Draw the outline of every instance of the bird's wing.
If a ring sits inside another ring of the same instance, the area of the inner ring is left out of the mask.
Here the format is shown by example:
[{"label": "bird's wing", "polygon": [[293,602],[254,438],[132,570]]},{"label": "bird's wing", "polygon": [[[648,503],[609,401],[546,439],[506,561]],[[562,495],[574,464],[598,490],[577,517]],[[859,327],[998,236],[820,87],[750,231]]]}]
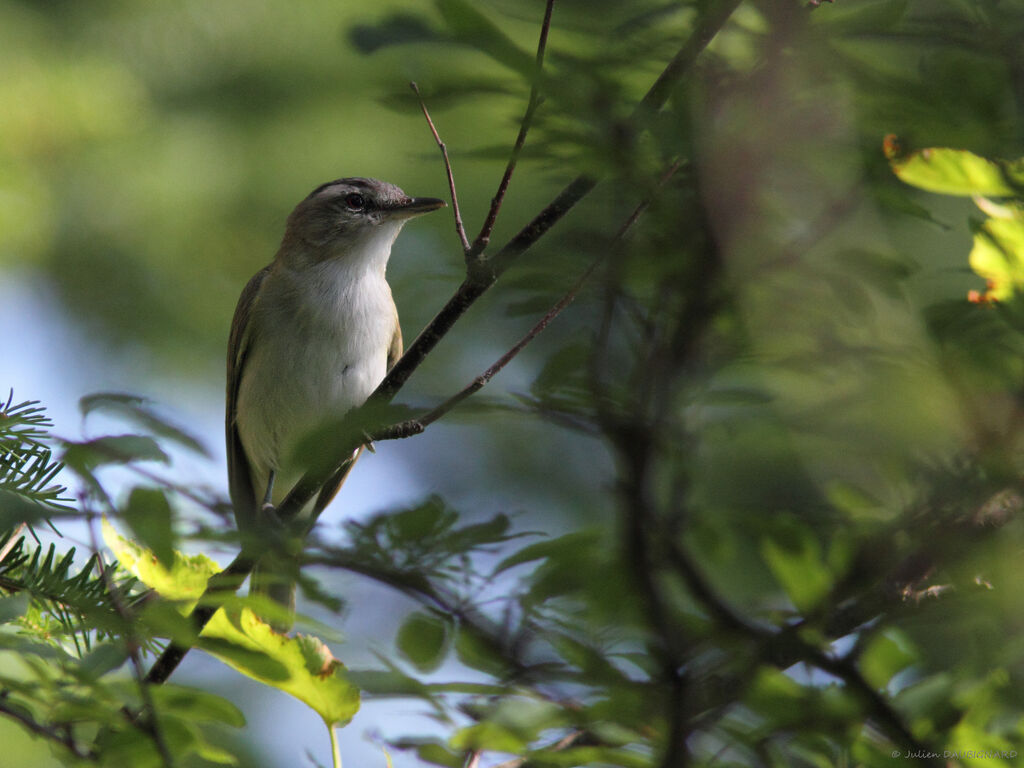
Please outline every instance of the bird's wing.
[{"label": "bird's wing", "polygon": [[396,315],[395,322],[395,330],[389,348],[387,358],[387,370],[390,371],[403,353],[403,340],[401,328]]},{"label": "bird's wing", "polygon": [[230,494],[236,517],[240,527],[255,521],[257,502],[250,473],[249,462],[242,445],[237,425],[238,393],[253,339],[253,330],[250,326],[252,312],[262,283],[270,270],[270,265],[257,273],[244,288],[235,311],[229,341],[227,361],[226,438],[229,484]]}]

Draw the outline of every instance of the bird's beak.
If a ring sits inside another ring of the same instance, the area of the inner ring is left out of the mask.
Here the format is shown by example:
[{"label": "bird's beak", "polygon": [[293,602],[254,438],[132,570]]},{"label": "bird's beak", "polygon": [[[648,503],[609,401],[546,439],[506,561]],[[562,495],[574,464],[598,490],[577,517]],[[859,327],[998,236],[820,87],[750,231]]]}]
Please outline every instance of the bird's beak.
[{"label": "bird's beak", "polygon": [[444,200],[434,198],[420,197],[418,198],[411,198],[402,203],[389,207],[388,212],[389,216],[397,218],[409,218],[427,213],[448,206]]}]

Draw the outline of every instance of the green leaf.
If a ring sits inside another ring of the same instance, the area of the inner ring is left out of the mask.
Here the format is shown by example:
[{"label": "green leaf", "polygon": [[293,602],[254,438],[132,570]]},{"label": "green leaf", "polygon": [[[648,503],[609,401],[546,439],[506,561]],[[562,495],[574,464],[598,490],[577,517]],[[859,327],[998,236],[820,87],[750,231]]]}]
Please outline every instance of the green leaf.
[{"label": "green leaf", "polygon": [[377,696],[394,696],[398,697],[417,696],[429,697],[429,688],[419,681],[407,675],[396,669],[380,670],[375,669],[369,670],[349,670],[347,673],[348,679],[365,692]]},{"label": "green leaf", "polygon": [[897,25],[903,18],[909,5],[908,0],[863,0],[857,3],[846,3],[829,8],[827,13],[818,13],[811,16],[812,23],[849,35],[864,33],[878,33]]},{"label": "green leaf", "polygon": [[755,712],[769,718],[773,728],[783,728],[795,723],[799,723],[806,714],[804,703],[806,689],[786,674],[774,668],[760,667],[752,678],[745,697],[746,704]]},{"label": "green leaf", "polygon": [[540,763],[546,766],[570,768],[575,766],[604,765],[615,766],[619,768],[649,768],[657,763],[651,756],[634,750],[609,747],[572,747],[564,750],[543,750],[536,753]]},{"label": "green leaf", "polygon": [[226,765],[238,765],[238,758],[232,753],[219,747],[212,745],[207,742],[201,742],[195,746],[195,751],[196,755],[206,761]]},{"label": "green leaf", "polygon": [[104,519],[102,529],[104,541],[124,568],[132,573],[147,586],[153,589],[166,599],[184,601],[183,612],[187,612],[203,593],[210,578],[221,570],[218,564],[204,555],[187,556],[175,551],[171,567],[167,567],[149,550],[119,535],[108,521]]},{"label": "green leaf", "polygon": [[515,538],[532,535],[527,532],[512,534],[507,533],[511,523],[507,515],[499,514],[490,520],[461,527],[457,529],[447,538],[446,543],[450,552],[464,552],[483,545],[503,542]]},{"label": "green leaf", "polygon": [[384,47],[414,43],[429,42],[440,42],[444,39],[420,17],[403,13],[397,13],[385,18],[377,24],[358,24],[353,26],[349,33],[349,38],[355,48],[364,54],[370,54]]},{"label": "green leaf", "polygon": [[361,407],[337,416],[322,419],[317,425],[300,436],[289,455],[289,464],[311,472],[325,474],[337,468],[341,457],[349,456],[365,443],[365,435],[381,426],[396,423],[411,417],[414,413],[405,405],[370,401]]},{"label": "green leaf", "polygon": [[100,644],[82,658],[80,668],[86,675],[95,679],[107,674],[119,668],[128,658],[128,652],[122,643],[118,642]]},{"label": "green leaf", "polygon": [[589,343],[581,341],[573,341],[548,357],[546,363],[531,385],[530,390],[535,397],[542,398],[549,393],[559,391],[572,386],[583,387],[586,381],[587,367],[593,349]]},{"label": "green leaf", "polygon": [[[167,764],[156,748],[153,738],[148,732],[139,728],[126,728],[122,730],[107,729],[101,732],[97,746],[102,761],[100,765],[111,768],[121,768],[126,765],[135,768],[162,768]],[[196,727],[177,718],[164,716],[161,720],[161,735],[172,754],[183,756],[198,750],[204,741]]]},{"label": "green leaf", "polygon": [[539,738],[540,734],[549,729],[568,725],[567,711],[556,703],[526,696],[505,696],[495,701],[493,711],[489,713],[487,720],[498,725],[527,744]]},{"label": "green leaf", "polygon": [[819,541],[807,526],[794,518],[780,518],[769,536],[765,537],[761,543],[762,558],[794,604],[803,613],[809,612],[828,594],[833,582],[831,571],[825,565]]},{"label": "green leaf", "polygon": [[885,689],[893,677],[917,660],[910,639],[897,629],[890,628],[876,635],[869,643],[859,659],[859,666],[866,679],[877,689]]},{"label": "green leaf", "polygon": [[462,663],[469,667],[500,677],[507,673],[507,663],[500,652],[489,643],[486,637],[482,636],[470,626],[462,626],[457,633],[455,640],[455,648],[457,656]]},{"label": "green leaf", "polygon": [[0,624],[4,624],[19,618],[23,616],[29,609],[30,596],[28,592],[23,591],[16,594],[0,598]]},{"label": "green leaf", "polygon": [[550,540],[538,542],[523,548],[503,559],[495,568],[492,575],[496,576],[504,571],[522,564],[553,557],[557,559],[563,555],[573,553],[584,547],[588,547],[594,544],[594,536],[592,532],[581,531],[572,533]]},{"label": "green leaf", "polygon": [[968,196],[978,195],[989,196],[1019,196],[1024,194],[1024,158],[1013,161],[991,160],[964,150],[945,148],[928,148],[904,154],[898,149],[895,139],[888,137],[886,147],[892,169],[901,180],[908,184],[933,192],[951,195]]},{"label": "green leaf", "polygon": [[172,441],[194,452],[206,457],[210,456],[209,452],[198,439],[155,413],[155,404],[145,398],[133,395],[120,393],[96,393],[79,399],[79,408],[84,418],[94,411],[106,411],[125,418],[158,436]]},{"label": "green leaf", "polygon": [[265,677],[255,672],[250,665],[238,663],[238,655],[234,652],[224,653],[224,647],[207,643],[200,646],[244,674],[288,693],[304,702],[320,715],[329,727],[346,725],[360,708],[359,690],[346,678],[344,666],[331,653],[324,643],[315,637],[300,635],[290,637],[275,631],[249,608],[220,608],[207,625],[202,634],[203,639],[217,639],[229,642],[233,648],[264,655],[284,668],[286,675],[283,679]]},{"label": "green leaf", "polygon": [[514,70],[528,79],[532,79],[535,69],[534,57],[520,48],[498,27],[466,0],[437,0],[437,7],[448,27],[457,41],[475,48],[484,53],[494,60]]},{"label": "green leaf", "polygon": [[458,730],[450,739],[451,746],[455,749],[464,751],[473,750],[491,750],[516,754],[526,749],[528,743],[498,723],[486,721]]},{"label": "green leaf", "polygon": [[142,544],[150,548],[161,564],[167,568],[173,567],[176,554],[175,550],[176,538],[173,530],[171,508],[163,491],[156,488],[135,487],[131,492],[127,504],[122,512],[122,517]]},{"label": "green leaf", "polygon": [[429,672],[437,669],[446,656],[450,637],[447,623],[435,616],[417,611],[409,616],[398,631],[396,642],[399,650],[406,659],[422,672]]},{"label": "green leaf", "polygon": [[67,466],[80,472],[88,473],[100,466],[126,464],[141,461],[156,461],[169,464],[169,459],[152,437],[139,435],[104,436],[87,442],[68,442],[62,459]]},{"label": "green leaf", "polygon": [[180,717],[200,723],[219,722],[234,727],[243,727],[246,723],[245,717],[235,704],[223,697],[200,689],[178,685],[152,686],[152,694],[159,710],[173,713]]},{"label": "green leaf", "polygon": [[463,755],[452,750],[435,740],[403,740],[395,744],[401,748],[414,748],[420,761],[449,768],[461,768],[466,763]]},{"label": "green leaf", "polygon": [[231,640],[216,636],[216,630],[209,630],[210,624],[216,620],[222,611],[218,611],[204,629],[203,637],[193,642],[197,647],[214,656],[238,671],[261,682],[273,685],[290,680],[290,673],[286,666],[279,661],[272,658],[261,649],[254,649],[248,644],[240,644]]},{"label": "green leaf", "polygon": [[166,638],[180,645],[186,646],[195,642],[197,635],[194,624],[188,616],[183,613],[183,606],[176,603],[163,600],[146,600],[139,611],[135,614],[139,621],[143,623],[154,636]]},{"label": "green leaf", "polygon": [[978,275],[986,279],[988,286],[985,298],[1000,301],[1007,300],[1024,289],[1024,217],[989,218],[975,229],[973,248],[969,256],[970,266]]},{"label": "green leaf", "polygon": [[22,523],[33,525],[37,524],[55,516],[53,510],[28,500],[19,494],[8,490],[0,489],[0,530],[12,530]]}]

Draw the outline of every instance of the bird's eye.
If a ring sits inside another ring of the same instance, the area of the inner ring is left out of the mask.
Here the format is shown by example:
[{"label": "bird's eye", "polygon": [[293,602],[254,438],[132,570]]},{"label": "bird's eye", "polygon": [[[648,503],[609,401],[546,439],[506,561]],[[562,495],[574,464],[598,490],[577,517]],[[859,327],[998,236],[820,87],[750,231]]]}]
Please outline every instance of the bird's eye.
[{"label": "bird's eye", "polygon": [[366,201],[363,195],[356,193],[350,193],[345,198],[345,202],[348,208],[354,211],[358,211],[363,210],[366,206]]}]

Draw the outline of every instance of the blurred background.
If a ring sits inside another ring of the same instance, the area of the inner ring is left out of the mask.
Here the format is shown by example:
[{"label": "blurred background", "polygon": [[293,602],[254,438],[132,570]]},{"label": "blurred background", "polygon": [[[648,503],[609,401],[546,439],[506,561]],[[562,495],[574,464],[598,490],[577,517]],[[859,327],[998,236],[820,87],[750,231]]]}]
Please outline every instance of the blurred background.
[{"label": "blurred background", "polygon": [[[695,460],[693,535],[711,571],[742,605],[769,604],[756,540],[764,509],[790,533],[838,514],[854,520],[854,532],[891,519],[917,497],[920,473],[953,464],[1014,414],[1020,365],[1009,354],[969,342],[973,327],[941,312],[984,284],[967,269],[972,203],[913,191],[892,177],[881,151],[882,136],[893,131],[920,145],[965,147],[989,156],[1019,157],[1024,146],[1020,3],[839,1],[811,12],[800,2],[743,3],[652,132],[654,139],[630,147],[637,178],[621,172],[621,123],[689,32],[702,4],[566,0],[557,4],[550,45],[551,92],[491,240],[502,244],[580,171],[616,174],[474,307],[400,393],[402,404],[431,404],[468,383],[517,339],[576,276],[638,200],[641,182],[675,141],[692,151],[685,175],[699,190],[730,281],[730,322],[745,329],[742,350],[727,345],[685,409],[685,422],[701,434]],[[380,177],[415,195],[447,197],[443,164],[407,82],[418,82],[452,158],[464,217],[472,238],[488,207],[529,94],[529,83],[493,54],[430,32],[446,5],[385,0],[371,4],[275,0],[0,1],[0,388],[45,404],[63,438],[83,434],[77,398],[96,391],[128,391],[157,401],[165,415],[204,439],[212,460],[177,453],[169,477],[226,493],[223,440],[224,353],[231,315],[244,282],[273,257],[288,213],[314,186],[340,176]],[[600,317],[600,292],[587,288],[573,307],[480,396],[505,407],[457,413],[413,440],[386,443],[364,456],[322,522],[328,528],[437,493],[470,520],[513,514],[516,528],[552,535],[612,519],[613,457],[593,434],[511,409],[540,381],[557,379],[572,346],[589,337]],[[296,765],[330,762],[326,736],[314,714],[282,693],[265,690],[195,652],[174,680],[218,689],[245,713],[243,764]],[[389,271],[407,346],[460,282],[464,263],[448,211],[412,222],[396,243]],[[393,592],[333,571],[318,576],[348,604],[340,615],[305,606],[345,636],[333,649],[348,666],[365,667],[387,652],[410,604]],[[382,737],[441,732],[418,702],[368,702],[340,738],[349,766],[383,765]],[[690,236],[670,207],[659,211],[641,249],[657,267],[632,266],[642,298]],[[478,5],[522,51],[534,50],[543,1],[489,0]],[[52,765],[46,747],[0,719],[7,767]],[[983,658],[1007,625],[995,619],[971,659]],[[995,611],[1003,619],[1021,606],[1018,596]],[[401,752],[391,754],[396,767],[418,763]],[[63,545],[84,542],[72,526]]]}]

